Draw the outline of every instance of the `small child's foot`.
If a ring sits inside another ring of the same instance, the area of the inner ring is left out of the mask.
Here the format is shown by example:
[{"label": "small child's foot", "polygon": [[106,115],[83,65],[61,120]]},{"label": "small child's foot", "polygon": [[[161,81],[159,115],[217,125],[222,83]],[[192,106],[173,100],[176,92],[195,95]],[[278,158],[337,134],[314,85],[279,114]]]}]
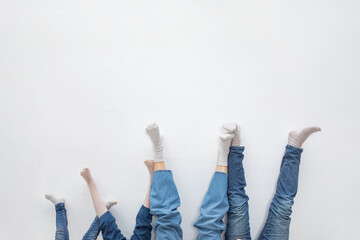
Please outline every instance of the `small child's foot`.
[{"label": "small child's foot", "polygon": [[108,210],[112,207],[117,204],[117,201],[111,200],[113,201],[109,201],[106,203],[106,207]]},{"label": "small child's foot", "polygon": [[59,203],[63,203],[66,201],[62,198],[58,198],[51,194],[45,194],[45,198],[50,201],[55,205]]},{"label": "small child's foot", "polygon": [[152,174],[154,171],[154,161],[152,160],[145,160],[144,162],[146,166],[147,167],[150,174]]},{"label": "small child's foot", "polygon": [[235,123],[227,123],[229,124],[224,124],[223,127],[226,131],[227,133],[232,134],[234,135],[232,141],[231,145],[234,146],[240,146],[241,141],[240,138],[240,127]]},{"label": "small child's foot", "polygon": [[321,128],[317,127],[308,127],[301,130],[294,130],[289,133],[288,140],[288,144],[296,147],[301,148],[306,139],[313,133],[316,132],[321,131]]},{"label": "small child's foot", "polygon": [[92,178],[89,168],[85,168],[81,171],[80,175],[81,173],[81,175],[87,183],[91,182],[92,180]]}]

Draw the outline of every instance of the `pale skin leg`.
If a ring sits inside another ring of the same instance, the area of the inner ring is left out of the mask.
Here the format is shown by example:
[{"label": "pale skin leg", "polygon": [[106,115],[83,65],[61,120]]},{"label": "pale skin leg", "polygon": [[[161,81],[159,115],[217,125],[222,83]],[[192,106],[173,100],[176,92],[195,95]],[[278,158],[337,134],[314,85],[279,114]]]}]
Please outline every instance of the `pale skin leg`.
[{"label": "pale skin leg", "polygon": [[154,170],[154,165],[155,165],[153,160],[148,160],[144,161],[144,162],[147,167],[149,172],[150,178],[149,184],[146,196],[143,204],[145,208],[150,208],[150,194],[152,181],[152,177]]},{"label": "pale skin leg", "polygon": [[108,210],[105,204],[101,198],[96,186],[95,182],[93,179],[89,169],[88,168],[84,168],[81,172],[81,176],[83,177],[87,184],[90,192],[93,203],[96,213],[99,218],[105,213],[108,211]]}]

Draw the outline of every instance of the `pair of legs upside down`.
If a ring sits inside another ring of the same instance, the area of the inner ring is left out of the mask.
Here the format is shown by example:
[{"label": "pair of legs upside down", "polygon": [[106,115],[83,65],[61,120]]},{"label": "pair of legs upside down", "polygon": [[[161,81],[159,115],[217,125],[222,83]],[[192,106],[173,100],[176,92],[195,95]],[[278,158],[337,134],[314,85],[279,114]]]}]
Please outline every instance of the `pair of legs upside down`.
[{"label": "pair of legs upside down", "polygon": [[[220,240],[222,234],[226,228],[225,239],[230,240],[251,240],[250,231],[248,204],[249,199],[245,191],[246,183],[243,165],[244,153],[244,147],[240,145],[240,129],[234,122],[223,126],[226,133],[220,136],[220,143],[217,167],[200,209],[200,215],[194,225],[199,231],[197,240]],[[144,203],[141,207],[136,218],[136,227],[130,240],[150,240],[152,227],[151,223],[153,215],[157,217],[154,226],[157,240],[176,240],[183,239],[183,234],[181,226],[181,215],[177,208],[180,206],[180,198],[173,178],[172,171],[166,169],[163,154],[162,138],[157,125],[153,124],[148,126],[146,130],[153,144],[154,150],[154,161],[145,161],[150,173],[150,185]],[[295,196],[297,192],[300,159],[302,151],[302,145],[309,136],[321,128],[310,127],[297,131],[291,131],[282,161],[276,191],[270,207],[265,225],[258,240],[285,240],[289,238],[290,217]],[[89,169],[85,168],[81,173],[89,188],[90,192],[97,215],[86,234],[84,235],[83,240],[95,240],[101,231],[104,240],[126,240],[117,226],[114,218],[108,210],[117,203],[113,201],[105,205],[99,194],[95,183],[90,173]],[[56,198],[52,195],[46,195],[46,198],[55,204],[56,214],[56,240],[69,240],[69,235],[64,200]],[[228,213],[227,227],[222,219]]]},{"label": "pair of legs upside down", "polygon": [[[226,133],[220,136],[220,143],[217,167],[200,209],[200,215],[194,225],[198,230],[197,240],[220,240],[222,232],[226,229],[225,240],[251,240],[250,231],[248,204],[249,198],[245,191],[246,183],[243,165],[244,153],[244,147],[240,145],[240,129],[234,122],[223,126]],[[321,130],[317,127],[310,127],[297,131],[293,131],[289,133],[288,141],[282,161],[276,191],[271,204],[266,222],[258,240],[287,240],[289,237],[290,217],[295,196],[297,192],[300,160],[303,142],[313,133]],[[150,210],[151,214],[158,217],[154,224],[157,240],[179,240],[183,238],[181,226],[181,214],[177,209],[180,205],[180,200],[171,170],[166,170],[162,152],[162,141],[157,124],[148,126],[147,131],[154,145],[154,157],[155,163],[150,198]],[[228,213],[227,227],[222,219]]]}]

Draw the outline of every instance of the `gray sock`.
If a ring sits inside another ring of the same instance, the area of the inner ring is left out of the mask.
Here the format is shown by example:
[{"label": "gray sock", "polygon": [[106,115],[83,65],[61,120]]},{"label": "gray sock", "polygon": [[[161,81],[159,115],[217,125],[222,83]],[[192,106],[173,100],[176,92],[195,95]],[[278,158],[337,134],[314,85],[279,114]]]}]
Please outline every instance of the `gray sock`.
[{"label": "gray sock", "polygon": [[306,139],[313,133],[319,131],[321,131],[321,128],[317,127],[309,127],[299,130],[294,130],[289,132],[288,139],[288,144],[296,147],[301,148]]}]

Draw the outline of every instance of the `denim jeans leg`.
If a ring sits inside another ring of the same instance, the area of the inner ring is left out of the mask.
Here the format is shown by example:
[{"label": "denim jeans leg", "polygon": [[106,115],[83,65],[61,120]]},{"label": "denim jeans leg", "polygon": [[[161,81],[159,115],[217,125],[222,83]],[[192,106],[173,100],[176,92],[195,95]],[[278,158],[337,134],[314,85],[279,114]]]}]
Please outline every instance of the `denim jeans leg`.
[{"label": "denim jeans leg", "polygon": [[158,170],[153,173],[152,186],[151,185],[150,201],[150,213],[158,218],[154,224],[154,228],[156,233],[156,240],[179,240],[183,238],[183,233],[181,227],[181,214],[177,209],[180,205],[180,200],[178,192],[175,184],[173,178],[172,172],[169,170]]},{"label": "denim jeans leg", "polygon": [[227,194],[228,174],[221,172],[215,172],[211,182],[208,190],[203,201],[200,211],[200,215],[194,225],[198,229],[199,233],[197,239],[198,240],[220,240],[222,232],[225,230],[225,223],[222,221],[229,207]]},{"label": "denim jeans leg", "polygon": [[96,216],[90,227],[83,237],[82,240],[96,240],[100,232],[100,222],[98,217]]},{"label": "denim jeans leg", "polygon": [[152,220],[152,216],[150,213],[150,209],[145,207],[142,205],[137,215],[136,220],[136,224],[131,240],[150,240],[151,238],[152,224],[151,226]]},{"label": "denim jeans leg", "polygon": [[55,205],[56,215],[56,229],[55,240],[69,240],[68,224],[66,211],[64,203],[59,203]]},{"label": "denim jeans leg", "polygon": [[235,240],[239,239],[246,240],[251,240],[250,229],[249,217],[248,202],[249,198],[246,193],[245,190],[246,185],[245,174],[243,166],[243,161],[244,157],[243,152],[245,148],[242,146],[231,146],[228,158],[229,178],[228,189],[229,209],[228,214],[227,227],[225,237],[226,240]]},{"label": "denim jeans leg", "polygon": [[109,211],[108,211],[102,215],[99,219],[100,225],[100,229],[102,233],[102,236],[104,240],[126,240],[125,236],[122,234],[116,223],[115,219]]},{"label": "denim jeans leg", "polygon": [[276,192],[269,209],[268,217],[264,227],[260,235],[259,240],[288,240],[289,238],[290,217],[292,213],[292,207],[294,203],[294,199],[296,195],[298,187],[298,179],[300,162],[301,154],[303,150],[299,148],[287,144],[285,154],[282,160],[280,171],[280,173],[277,184]]}]

